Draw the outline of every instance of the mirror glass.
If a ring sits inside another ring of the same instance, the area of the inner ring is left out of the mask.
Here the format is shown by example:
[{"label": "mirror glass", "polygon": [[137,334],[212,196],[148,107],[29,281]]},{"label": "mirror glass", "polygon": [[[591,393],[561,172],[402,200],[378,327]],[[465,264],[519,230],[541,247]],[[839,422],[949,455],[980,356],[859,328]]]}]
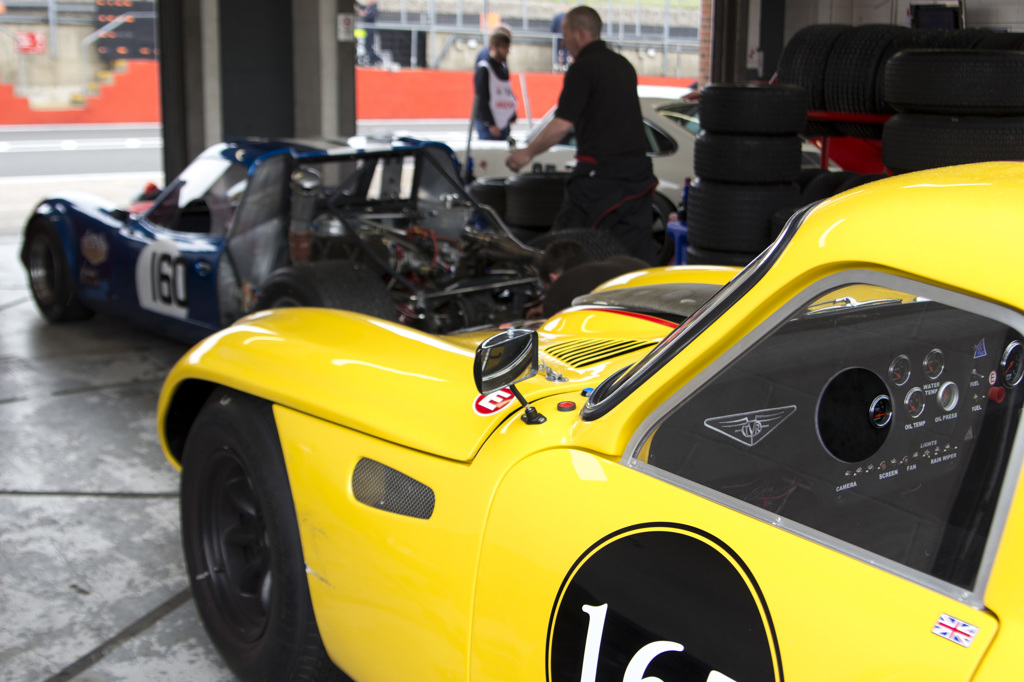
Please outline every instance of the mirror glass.
[{"label": "mirror glass", "polygon": [[474,364],[474,377],[477,388],[483,395],[530,378],[538,372],[538,343],[536,331],[520,329],[510,329],[491,337],[482,343],[477,349]]}]

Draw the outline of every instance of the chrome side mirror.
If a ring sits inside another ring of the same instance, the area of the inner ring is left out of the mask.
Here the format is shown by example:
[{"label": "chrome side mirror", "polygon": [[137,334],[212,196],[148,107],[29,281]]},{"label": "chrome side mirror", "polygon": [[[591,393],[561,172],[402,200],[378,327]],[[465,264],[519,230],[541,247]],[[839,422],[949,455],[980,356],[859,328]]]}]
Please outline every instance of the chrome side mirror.
[{"label": "chrome side mirror", "polygon": [[474,362],[474,379],[479,392],[485,394],[507,387],[525,408],[523,420],[531,424],[543,423],[547,419],[530,406],[520,392],[515,388],[515,384],[530,378],[538,373],[539,365],[539,343],[537,334],[534,330],[510,329],[486,339],[477,349]]}]

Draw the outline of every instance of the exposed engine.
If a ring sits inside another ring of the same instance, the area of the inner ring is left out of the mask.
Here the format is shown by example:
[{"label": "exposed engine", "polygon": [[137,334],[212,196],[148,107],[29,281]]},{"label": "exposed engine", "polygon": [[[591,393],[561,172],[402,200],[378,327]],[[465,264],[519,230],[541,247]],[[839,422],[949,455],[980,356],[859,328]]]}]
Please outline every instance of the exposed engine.
[{"label": "exposed engine", "polygon": [[533,266],[534,252],[505,243],[505,236],[487,229],[466,228],[459,240],[444,236],[414,221],[404,229],[364,218],[342,220],[334,214],[321,214],[313,223],[312,260],[345,258],[366,264],[375,269],[392,295],[400,323],[436,333],[446,333],[473,327],[488,327],[525,318],[526,311],[543,294]]},{"label": "exposed engine", "polygon": [[[490,208],[477,205],[455,181],[441,159],[430,148],[418,152],[364,157],[343,172],[328,165],[314,170],[304,166],[291,175],[291,220],[288,243],[290,265],[345,260],[376,273],[390,296],[399,322],[431,332],[443,333],[522,320],[543,293],[535,269],[536,251],[515,240]],[[337,184],[323,184],[321,174],[338,177]]]}]

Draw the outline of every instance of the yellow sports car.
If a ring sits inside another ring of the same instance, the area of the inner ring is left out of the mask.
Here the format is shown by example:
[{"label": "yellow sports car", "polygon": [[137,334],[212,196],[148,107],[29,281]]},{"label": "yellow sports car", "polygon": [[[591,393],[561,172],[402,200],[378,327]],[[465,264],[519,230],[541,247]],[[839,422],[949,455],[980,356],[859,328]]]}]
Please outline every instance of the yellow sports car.
[{"label": "yellow sports car", "polygon": [[166,454],[180,468],[183,542],[194,599],[210,638],[237,675],[244,680],[545,680],[553,682],[1024,680],[1024,511],[1020,417],[1024,396],[1024,271],[1016,258],[1024,225],[1024,164],[987,163],[902,175],[859,187],[796,213],[777,242],[746,269],[673,267],[624,275],[539,324],[443,337],[344,311],[295,308],[256,313],[200,342],[171,370],[159,402],[159,431]]}]

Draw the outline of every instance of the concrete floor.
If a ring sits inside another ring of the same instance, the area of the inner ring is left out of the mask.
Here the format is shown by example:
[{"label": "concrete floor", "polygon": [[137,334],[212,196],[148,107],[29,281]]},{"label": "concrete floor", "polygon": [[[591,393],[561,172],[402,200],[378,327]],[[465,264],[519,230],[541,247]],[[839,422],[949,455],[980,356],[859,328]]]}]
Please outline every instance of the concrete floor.
[{"label": "concrete floor", "polygon": [[[155,407],[163,376],[186,347],[103,317],[64,325],[49,325],[39,314],[27,288],[25,274],[17,256],[21,241],[20,228],[0,224],[0,682],[154,680],[202,682],[234,679],[208,641],[191,602],[179,539],[178,475],[162,456],[155,431]],[[13,209],[17,199],[8,184],[0,188],[4,208]],[[36,191],[18,186],[19,193]]]}]

